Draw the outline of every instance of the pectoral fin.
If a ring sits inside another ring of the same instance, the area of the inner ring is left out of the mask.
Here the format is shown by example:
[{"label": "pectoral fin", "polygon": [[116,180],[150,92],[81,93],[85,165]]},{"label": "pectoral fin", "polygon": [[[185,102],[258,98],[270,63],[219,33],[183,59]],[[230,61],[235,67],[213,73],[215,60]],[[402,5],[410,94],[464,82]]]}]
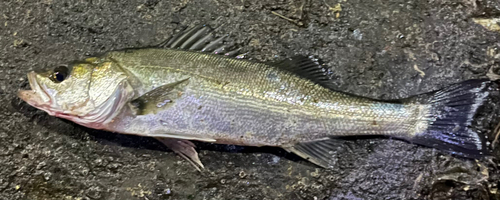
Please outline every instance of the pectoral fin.
[{"label": "pectoral fin", "polygon": [[191,142],[192,141],[186,140],[167,138],[155,138],[161,142],[176,153],[185,159],[190,163],[199,171],[200,171],[205,168],[204,167],[198,156],[198,154],[195,149],[195,145]]},{"label": "pectoral fin", "polygon": [[340,145],[338,139],[330,138],[325,138],[325,139],[308,142],[298,143],[291,147],[283,148],[288,151],[292,152],[305,159],[315,164],[324,168],[328,168],[334,166],[336,162],[337,158],[336,154]]},{"label": "pectoral fin", "polygon": [[169,106],[173,104],[175,100],[181,97],[184,92],[185,87],[190,79],[188,78],[180,81],[163,85],[152,90],[139,97],[131,102],[136,111],[136,115],[140,115],[155,114],[159,111],[169,107]]}]

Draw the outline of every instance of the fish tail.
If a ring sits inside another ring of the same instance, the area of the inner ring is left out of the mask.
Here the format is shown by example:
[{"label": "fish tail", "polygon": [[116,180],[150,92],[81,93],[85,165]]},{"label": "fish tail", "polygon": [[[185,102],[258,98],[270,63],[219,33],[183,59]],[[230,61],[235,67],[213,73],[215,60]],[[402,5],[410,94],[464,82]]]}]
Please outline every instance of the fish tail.
[{"label": "fish tail", "polygon": [[[435,148],[448,153],[468,158],[478,159],[489,154],[486,138],[483,134],[473,127],[480,115],[492,112],[487,110],[491,105],[491,101],[499,98],[499,83],[486,79],[474,79],[451,85],[436,91],[418,95],[404,99],[389,101],[392,103],[399,103],[415,105],[419,105],[420,109],[419,117],[411,134],[407,136],[399,138],[419,145]],[[339,146],[337,142],[339,138],[333,137],[328,137],[315,141],[298,143],[293,146],[285,147],[287,151],[292,152],[320,166],[327,168],[335,165],[335,159],[332,159],[332,152],[336,152]]]},{"label": "fish tail", "polygon": [[443,89],[433,92],[412,97],[406,100],[416,103],[425,104],[430,106],[428,111],[424,117],[426,129],[410,138],[411,142],[425,146],[432,147],[450,153],[469,158],[479,158],[487,154],[487,148],[485,136],[480,132],[476,130],[472,127],[475,117],[481,107],[489,98],[492,87],[494,82],[487,79],[474,79],[451,85]]}]

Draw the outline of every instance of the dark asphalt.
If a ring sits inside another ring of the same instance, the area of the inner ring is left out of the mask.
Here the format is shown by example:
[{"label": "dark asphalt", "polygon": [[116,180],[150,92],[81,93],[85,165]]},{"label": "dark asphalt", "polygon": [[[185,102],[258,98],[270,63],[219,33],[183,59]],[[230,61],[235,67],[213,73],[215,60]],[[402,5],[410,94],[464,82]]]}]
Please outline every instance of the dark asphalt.
[{"label": "dark asphalt", "polygon": [[[197,0],[166,1],[154,0],[43,0],[35,1],[11,0],[0,3],[0,200],[31,199],[208,199],[357,199],[499,199],[499,150],[494,152],[494,158],[477,161],[452,157],[434,150],[387,138],[367,138],[344,141],[338,167],[331,170],[321,169],[279,149],[269,148],[253,148],[197,143],[200,147],[200,158],[209,171],[201,174],[186,162],[153,139],[122,135],[91,130],[48,115],[29,106],[16,97],[16,91],[27,86],[26,73],[31,70],[51,67],[90,55],[115,49],[146,46],[160,43],[176,31],[193,24],[207,23],[215,27],[223,25],[218,34],[227,34],[254,59],[261,61],[271,61],[299,54],[318,56],[333,69],[335,82],[340,90],[371,97],[384,99],[399,98],[440,88],[445,85],[473,78],[483,78],[500,69],[500,31],[488,30],[473,19],[500,19],[500,2],[495,0],[329,0],[263,1]],[[496,104],[493,100],[478,119],[478,128],[491,138],[499,117]],[[275,15],[272,11],[291,19],[286,20]]]}]

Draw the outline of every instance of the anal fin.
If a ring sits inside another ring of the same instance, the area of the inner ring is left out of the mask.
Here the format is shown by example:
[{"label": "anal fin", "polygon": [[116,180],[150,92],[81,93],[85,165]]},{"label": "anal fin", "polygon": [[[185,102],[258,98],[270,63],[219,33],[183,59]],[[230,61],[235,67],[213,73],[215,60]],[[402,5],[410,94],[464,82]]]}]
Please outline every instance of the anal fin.
[{"label": "anal fin", "polygon": [[163,143],[166,146],[179,155],[185,159],[190,163],[199,171],[200,171],[205,168],[204,167],[198,156],[198,154],[195,149],[196,146],[191,141],[187,140],[168,138],[161,138],[157,137],[156,139]]},{"label": "anal fin", "polygon": [[332,138],[324,138],[324,139],[308,142],[304,142],[295,144],[294,146],[285,148],[286,151],[292,152],[305,159],[315,164],[324,168],[328,168],[333,166],[336,164],[337,160],[336,154],[340,145],[338,139]]}]

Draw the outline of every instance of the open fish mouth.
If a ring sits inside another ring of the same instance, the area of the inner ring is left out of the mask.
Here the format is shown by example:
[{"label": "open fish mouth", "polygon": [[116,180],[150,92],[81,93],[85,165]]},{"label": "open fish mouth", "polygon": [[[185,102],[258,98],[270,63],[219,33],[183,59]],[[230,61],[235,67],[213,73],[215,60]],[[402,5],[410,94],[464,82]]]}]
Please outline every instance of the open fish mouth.
[{"label": "open fish mouth", "polygon": [[49,106],[50,106],[51,100],[49,95],[42,88],[39,84],[36,78],[37,74],[35,72],[31,72],[27,75],[31,90],[19,90],[17,94],[19,98],[20,98],[24,101],[33,106],[44,110]]}]

